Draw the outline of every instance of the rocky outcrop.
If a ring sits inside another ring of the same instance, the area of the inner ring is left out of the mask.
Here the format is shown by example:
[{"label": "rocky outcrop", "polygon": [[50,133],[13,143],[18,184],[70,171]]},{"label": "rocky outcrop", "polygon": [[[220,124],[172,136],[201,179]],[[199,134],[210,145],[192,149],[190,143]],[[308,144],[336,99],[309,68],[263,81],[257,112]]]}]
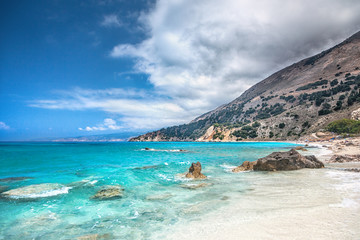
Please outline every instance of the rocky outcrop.
[{"label": "rocky outcrop", "polygon": [[189,172],[187,173],[185,177],[187,178],[200,179],[204,179],[207,177],[201,173],[202,167],[201,168],[201,163],[199,162],[196,163],[192,163],[191,167],[189,168]]},{"label": "rocky outcrop", "polygon": [[351,119],[356,120],[360,120],[360,108],[356,110],[354,110],[351,114]]},{"label": "rocky outcrop", "polygon": [[95,195],[91,197],[91,199],[104,200],[114,199],[123,197],[123,193],[124,189],[119,185],[111,185],[109,186],[104,186],[103,189],[99,190]]},{"label": "rocky outcrop", "polygon": [[257,161],[249,162],[251,161],[245,161],[242,163],[243,164],[233,169],[232,168],[232,172],[234,172],[237,173],[235,172],[248,171],[253,170],[253,166],[255,165]]},{"label": "rocky outcrop", "polygon": [[334,155],[330,158],[331,159],[327,161],[330,163],[335,163],[352,162],[360,162],[360,155]]},{"label": "rocky outcrop", "polygon": [[258,159],[256,164],[253,167],[254,171],[277,171],[296,170],[304,168],[323,168],[325,165],[314,156],[304,156],[298,153],[296,150],[293,149],[287,152],[274,152],[267,156],[263,158]]}]

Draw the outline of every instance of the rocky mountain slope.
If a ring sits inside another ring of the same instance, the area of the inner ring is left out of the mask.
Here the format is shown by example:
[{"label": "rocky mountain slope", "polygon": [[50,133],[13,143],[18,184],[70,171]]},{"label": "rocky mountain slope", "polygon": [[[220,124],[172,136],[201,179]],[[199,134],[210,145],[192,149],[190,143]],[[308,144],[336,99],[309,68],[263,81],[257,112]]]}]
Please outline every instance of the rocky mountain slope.
[{"label": "rocky mountain slope", "polygon": [[340,44],[319,54],[296,63],[277,72],[250,88],[235,100],[195,119],[188,124],[166,128],[139,136],[130,141],[230,141],[253,140],[273,140],[296,139],[302,136],[306,136],[323,128],[331,121],[342,118],[350,118],[352,112],[360,108],[360,31]]}]

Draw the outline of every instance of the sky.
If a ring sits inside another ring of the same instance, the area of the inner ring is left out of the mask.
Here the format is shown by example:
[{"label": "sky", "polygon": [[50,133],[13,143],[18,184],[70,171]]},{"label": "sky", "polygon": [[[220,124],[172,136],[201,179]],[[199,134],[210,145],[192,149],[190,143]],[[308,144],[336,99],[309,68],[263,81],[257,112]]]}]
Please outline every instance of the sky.
[{"label": "sky", "polygon": [[360,1],[356,0],[256,0],[77,0],[39,0],[35,1],[19,0],[2,0],[0,10],[0,141],[35,140],[114,133],[122,133],[129,136],[169,126],[187,123],[196,117],[236,98],[254,84],[286,66],[322,51],[342,41],[360,30]]}]

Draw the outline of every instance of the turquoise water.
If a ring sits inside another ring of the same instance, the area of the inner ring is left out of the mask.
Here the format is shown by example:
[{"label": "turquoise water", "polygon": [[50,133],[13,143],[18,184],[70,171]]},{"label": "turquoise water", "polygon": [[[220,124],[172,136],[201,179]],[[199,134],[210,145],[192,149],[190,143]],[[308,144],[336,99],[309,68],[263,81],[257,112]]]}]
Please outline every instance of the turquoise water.
[{"label": "turquoise water", "polygon": [[[289,143],[0,143],[0,178],[17,177],[31,177],[32,179],[17,181],[0,181],[0,188],[14,189],[34,184],[49,183],[58,183],[63,185],[63,191],[48,191],[48,196],[14,199],[0,198],[0,239],[73,239],[86,235],[97,234],[109,239],[148,239],[155,233],[161,232],[165,228],[185,219],[195,220],[210,212],[217,211],[228,204],[229,195],[241,195],[253,191],[242,175],[231,173],[231,168],[240,164],[246,160],[252,161],[271,153],[290,149],[294,145]],[[122,185],[125,190],[122,198],[102,201],[90,199],[103,185]],[[204,173],[209,178],[201,181],[192,181],[184,178],[181,174],[187,171],[192,162],[201,161]],[[206,186],[196,189],[186,188],[201,183],[206,183]],[[146,146],[158,151],[145,151]],[[186,150],[186,152],[173,151],[180,149]],[[145,166],[152,166],[152,168],[140,169]]]}]

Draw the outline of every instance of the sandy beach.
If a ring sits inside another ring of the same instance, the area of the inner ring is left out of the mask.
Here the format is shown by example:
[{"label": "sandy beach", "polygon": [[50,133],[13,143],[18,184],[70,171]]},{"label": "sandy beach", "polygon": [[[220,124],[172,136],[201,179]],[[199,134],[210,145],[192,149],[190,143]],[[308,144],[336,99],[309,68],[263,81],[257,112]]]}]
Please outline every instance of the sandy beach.
[{"label": "sandy beach", "polygon": [[[345,139],[312,143],[301,142],[308,145],[307,151],[298,151],[305,155],[313,154],[326,164],[324,169],[305,169],[294,171],[275,172],[260,174],[254,174],[250,172],[237,173],[249,182],[249,186],[252,190],[249,194],[229,196],[229,204],[216,212],[212,212],[194,221],[183,221],[169,228],[166,235],[156,235],[154,239],[162,238],[167,239],[182,239],[192,237],[199,239],[319,239],[358,239],[360,235],[360,173],[352,170],[360,168],[360,161],[337,163],[329,161],[334,154],[343,155],[355,155],[360,154],[360,138]],[[197,211],[201,211],[201,206],[193,206]],[[353,169],[345,172],[344,169]]]}]

